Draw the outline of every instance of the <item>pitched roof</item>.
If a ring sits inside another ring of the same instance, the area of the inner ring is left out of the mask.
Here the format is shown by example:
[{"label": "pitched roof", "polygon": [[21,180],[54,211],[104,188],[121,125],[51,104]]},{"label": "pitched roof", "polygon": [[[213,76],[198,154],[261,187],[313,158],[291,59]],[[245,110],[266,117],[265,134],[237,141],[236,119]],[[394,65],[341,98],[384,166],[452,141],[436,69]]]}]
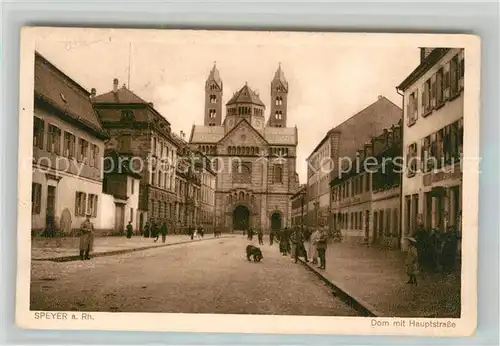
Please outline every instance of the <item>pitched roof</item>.
[{"label": "pitched roof", "polygon": [[35,51],[35,73],[34,94],[38,97],[82,125],[95,131],[101,135],[106,136],[99,119],[93,108],[90,98],[90,93],[79,84],[51,63],[39,53]]},{"label": "pitched roof", "polygon": [[264,137],[269,144],[276,145],[278,144],[283,145],[297,145],[297,129],[290,127],[264,127]]},{"label": "pitched roof", "polygon": [[431,52],[426,55],[424,60],[415,68],[416,69],[409,74],[397,87],[397,89],[404,91],[411,85],[421,76],[426,72],[440,60],[450,49],[448,48],[434,48]]},{"label": "pitched roof", "polygon": [[226,105],[230,105],[240,103],[250,103],[265,107],[264,103],[260,100],[259,96],[246,84],[245,84],[239,91],[234,94],[232,98],[228,101]]},{"label": "pitched roof", "polygon": [[402,115],[402,109],[384,96],[379,96],[378,100],[355,114],[340,124],[329,130],[311,153],[307,159],[310,159],[333,133],[342,133],[342,141],[339,145],[338,157],[351,157],[360,146],[377,134],[386,127],[398,122]]},{"label": "pitched roof", "polygon": [[224,133],[225,131],[224,126],[211,126],[193,125],[190,137],[190,143],[216,143],[224,137]]},{"label": "pitched roof", "polygon": [[268,144],[267,140],[266,139],[260,132],[255,129],[247,119],[244,118],[238,122],[232,129],[228,131],[225,135],[219,142],[227,138],[235,131],[241,126],[242,126],[245,124],[260,138],[267,144]]},{"label": "pitched roof", "polygon": [[286,89],[288,92],[288,83],[286,79],[283,71],[280,64],[277,70],[273,79],[273,82],[280,81]]},{"label": "pitched roof", "polygon": [[207,78],[206,85],[213,81],[222,89],[223,85],[222,79],[221,79],[219,71],[216,67],[216,66],[215,62],[214,65],[209,74],[209,77]]},{"label": "pitched roof", "polygon": [[102,103],[125,104],[147,104],[149,103],[138,96],[123,85],[122,87],[115,92],[112,90],[109,92],[94,97],[93,102],[96,103]]}]

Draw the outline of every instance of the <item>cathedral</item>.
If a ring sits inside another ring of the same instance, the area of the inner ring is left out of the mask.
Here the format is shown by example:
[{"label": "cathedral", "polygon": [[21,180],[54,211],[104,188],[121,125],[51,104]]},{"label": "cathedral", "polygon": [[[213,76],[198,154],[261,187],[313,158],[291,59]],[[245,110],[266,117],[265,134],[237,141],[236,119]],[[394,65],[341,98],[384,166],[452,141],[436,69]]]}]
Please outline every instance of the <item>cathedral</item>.
[{"label": "cathedral", "polygon": [[217,174],[215,192],[215,226],[226,231],[262,228],[266,232],[272,229],[279,229],[291,225],[291,197],[297,191],[299,184],[296,169],[296,152],[298,140],[297,127],[287,127],[287,106],[289,86],[281,66],[279,66],[270,85],[271,104],[270,113],[266,122],[266,107],[257,94],[246,84],[234,94],[226,104],[224,118],[222,100],[224,91],[222,77],[214,64],[205,83],[204,125],[193,125],[190,137],[190,145],[210,157]]}]

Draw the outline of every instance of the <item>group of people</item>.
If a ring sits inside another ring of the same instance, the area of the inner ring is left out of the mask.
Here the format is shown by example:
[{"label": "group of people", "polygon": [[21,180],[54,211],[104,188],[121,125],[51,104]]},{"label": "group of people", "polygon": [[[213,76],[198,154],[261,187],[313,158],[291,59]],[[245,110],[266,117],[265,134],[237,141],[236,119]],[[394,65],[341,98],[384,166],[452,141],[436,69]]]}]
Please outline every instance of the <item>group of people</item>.
[{"label": "group of people", "polygon": [[263,232],[261,228],[258,228],[256,232],[251,228],[247,229],[249,230],[244,230],[243,233],[244,236],[247,235],[247,239],[251,241],[253,240],[253,237],[255,233],[257,234],[259,245],[263,245]]},{"label": "group of people", "polygon": [[[148,220],[145,225],[143,231],[143,236],[147,238],[149,237],[154,239],[154,242],[158,242],[160,235],[162,236],[162,242],[165,243],[166,241],[166,237],[168,233],[167,224],[166,220],[160,223],[159,221],[151,220],[151,224]],[[130,221],[127,227],[127,238],[131,238],[133,231],[132,226]]]},{"label": "group of people", "polygon": [[[326,269],[326,253],[328,234],[324,223],[320,221],[318,228],[313,231],[308,226],[296,226],[293,228],[286,227],[280,230],[271,230],[269,236],[269,245],[272,246],[274,244],[275,240],[279,242],[279,250],[283,256],[291,255],[295,258],[295,262],[297,262],[299,257],[304,257],[305,261],[309,263],[309,257],[311,258],[313,264],[319,264],[320,269]],[[262,237],[262,233],[260,230],[259,237],[259,244],[263,245]],[[304,242],[309,241],[309,251],[306,250]],[[249,234],[248,239],[252,241],[252,237],[250,234],[252,232],[250,229]],[[308,257],[308,251],[310,256]]]}]

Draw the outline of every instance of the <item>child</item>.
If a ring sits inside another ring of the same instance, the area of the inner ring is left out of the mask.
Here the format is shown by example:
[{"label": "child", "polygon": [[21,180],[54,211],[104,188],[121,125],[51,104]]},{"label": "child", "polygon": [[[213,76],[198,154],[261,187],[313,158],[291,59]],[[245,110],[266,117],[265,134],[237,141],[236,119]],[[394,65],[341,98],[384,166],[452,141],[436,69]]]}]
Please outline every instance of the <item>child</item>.
[{"label": "child", "polygon": [[407,274],[409,278],[408,284],[413,284],[417,285],[417,280],[416,276],[418,272],[418,255],[416,245],[417,242],[415,238],[411,237],[407,238],[409,245],[406,261]]}]

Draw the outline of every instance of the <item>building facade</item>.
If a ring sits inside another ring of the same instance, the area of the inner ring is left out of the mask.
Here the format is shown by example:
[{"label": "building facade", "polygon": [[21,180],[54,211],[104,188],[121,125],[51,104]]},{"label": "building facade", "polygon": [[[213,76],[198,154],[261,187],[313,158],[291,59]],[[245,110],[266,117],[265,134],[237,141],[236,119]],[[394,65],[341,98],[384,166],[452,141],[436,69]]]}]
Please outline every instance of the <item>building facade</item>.
[{"label": "building facade", "polygon": [[295,170],[296,164],[297,129],[287,127],[287,97],[289,89],[288,83],[280,66],[271,82],[271,97],[272,103],[270,117],[265,121],[265,106],[257,94],[246,84],[234,94],[226,104],[226,114],[223,120],[222,110],[223,83],[218,70],[214,65],[205,84],[206,96],[204,122],[203,126],[193,126],[189,142],[192,148],[196,148],[209,157],[217,174],[215,193],[216,226],[223,230],[241,230],[249,227],[262,228],[265,232],[272,228],[277,229],[290,224],[291,218],[291,197],[299,186]]},{"label": "building facade", "polygon": [[134,219],[138,220],[138,227],[141,231],[147,221],[167,222],[170,228],[175,225],[176,206],[175,165],[177,154],[177,142],[172,139],[170,124],[159,112],[155,110],[154,105],[145,101],[128,89],[125,85],[118,87],[118,79],[114,79],[112,91],[96,96],[96,91],[92,88],[92,102],[98,114],[102,124],[112,138],[107,144],[107,149],[114,150],[122,156],[128,156],[132,171],[142,175],[139,190],[139,206]]},{"label": "building facade", "polygon": [[212,168],[212,163],[208,157],[200,151],[190,147],[188,142],[184,138],[184,133],[181,132],[181,136],[173,135],[179,146],[178,153],[177,175],[176,179],[178,182],[177,194],[179,207],[177,219],[179,220],[178,225],[184,232],[187,227],[194,227],[203,226],[205,233],[213,233],[215,226],[215,199],[216,173]]},{"label": "building facade", "polygon": [[316,226],[320,218],[333,228],[333,221],[331,215],[331,197],[330,182],[340,174],[339,168],[346,171],[349,164],[349,160],[354,158],[359,148],[393,124],[397,123],[402,118],[402,109],[383,96],[379,96],[377,101],[357,113],[347,120],[330,130],[326,134],[307,159],[308,166],[307,179],[307,191],[308,195],[307,210],[307,221],[309,225]]},{"label": "building facade", "polygon": [[384,131],[360,148],[352,160],[355,164],[351,170],[339,176],[331,181],[331,210],[333,229],[340,229],[345,239],[365,243],[369,245],[380,245],[386,247],[397,248],[401,237],[400,226],[400,203],[401,181],[402,125],[401,121]]},{"label": "building facade", "polygon": [[397,87],[404,93],[404,119],[403,146],[405,153],[406,172],[403,176],[402,206],[403,212],[403,234],[407,236],[414,233],[420,220],[426,227],[445,231],[450,227],[457,227],[460,219],[462,207],[462,184],[461,161],[463,149],[463,132],[464,100],[463,95],[465,66],[463,49],[448,49],[444,48],[428,49],[423,48],[420,65]]},{"label": "building facade", "polygon": [[102,166],[104,147],[104,140],[108,138],[90,102],[90,93],[39,54],[35,53],[33,148],[32,201],[32,230],[34,234],[60,232],[64,234],[71,234],[72,230],[78,230],[88,213],[95,224],[99,224],[99,197],[102,191]]},{"label": "building facade", "polygon": [[305,220],[307,204],[307,188],[306,184],[301,184],[298,190],[291,198],[292,203],[291,222],[291,226],[299,226],[305,224]]},{"label": "building facade", "polygon": [[140,234],[140,227],[137,214],[139,203],[139,195],[141,175],[131,170],[130,157],[126,156],[122,156],[112,149],[105,151],[105,157],[103,166],[104,172],[101,216],[102,224],[101,228],[109,230],[108,233],[116,234],[120,234],[124,233],[129,221],[134,229],[134,234]]}]

